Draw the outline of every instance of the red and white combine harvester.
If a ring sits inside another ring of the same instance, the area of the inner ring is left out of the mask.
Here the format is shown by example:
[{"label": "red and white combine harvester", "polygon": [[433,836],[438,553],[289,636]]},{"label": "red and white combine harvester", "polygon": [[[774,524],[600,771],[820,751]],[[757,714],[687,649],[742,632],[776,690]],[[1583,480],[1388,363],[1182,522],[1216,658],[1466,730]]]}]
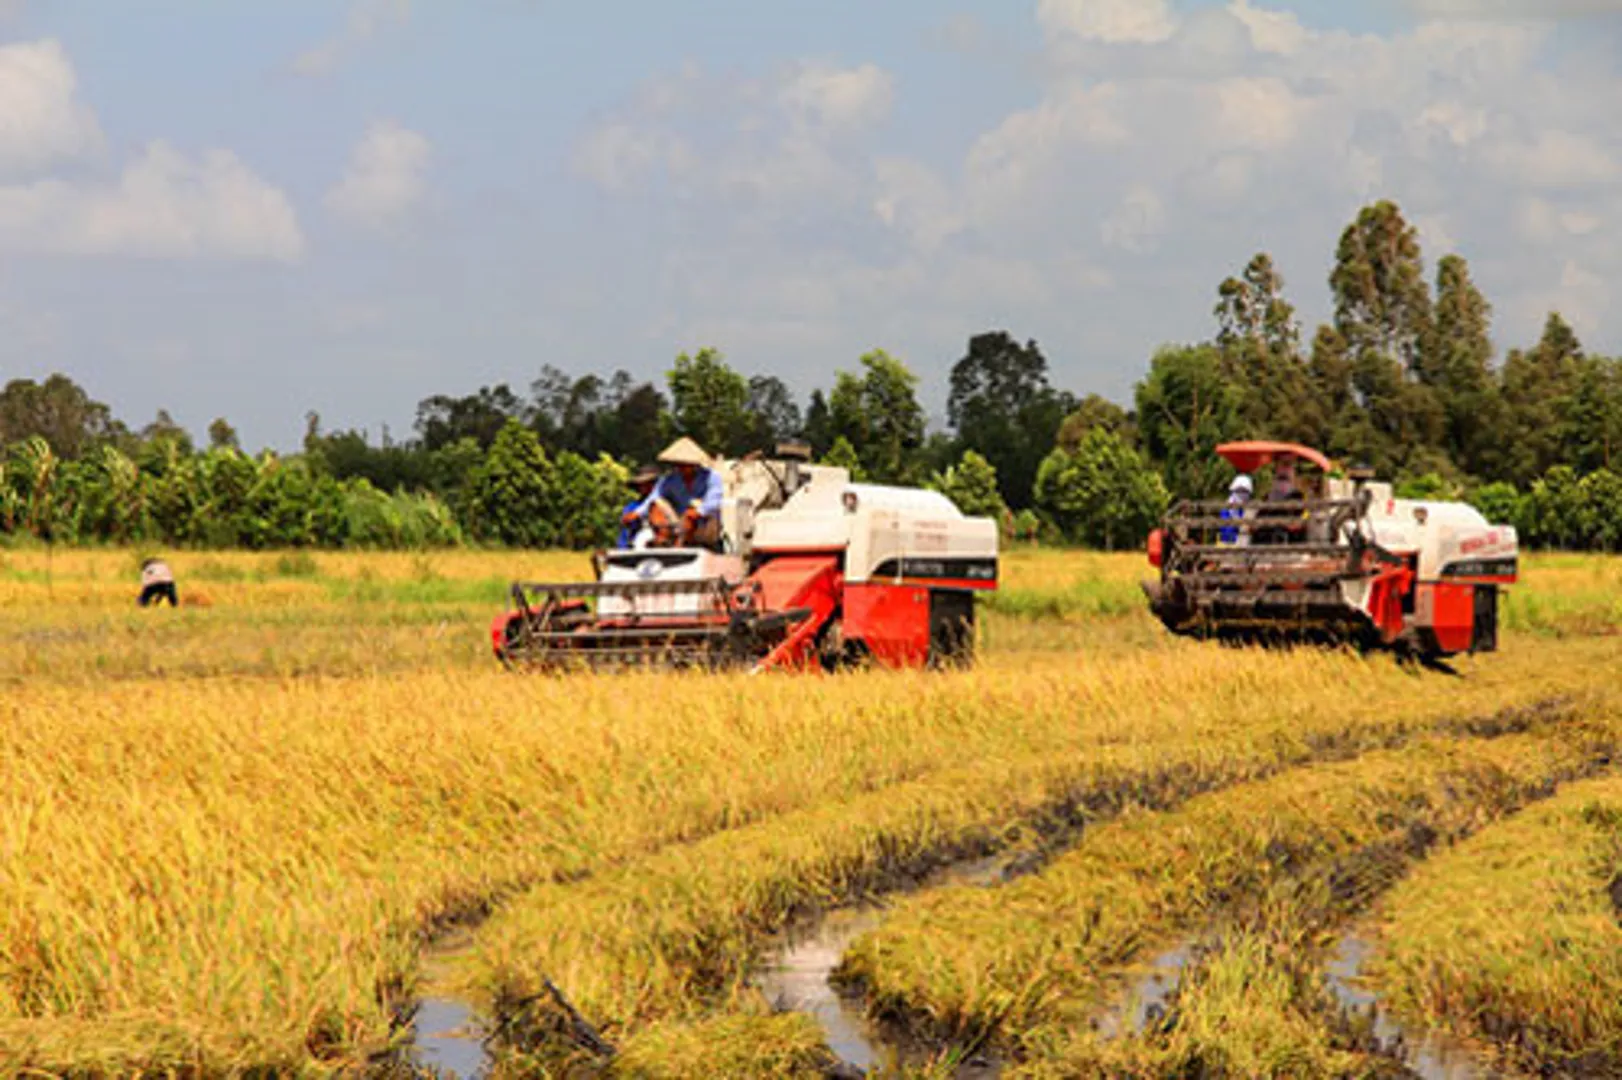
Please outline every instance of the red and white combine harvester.
[{"label": "red and white combine harvester", "polygon": [[1281,461],[1313,471],[1300,478],[1298,501],[1250,500],[1239,513],[1230,502],[1181,502],[1149,538],[1149,561],[1160,570],[1159,580],[1143,584],[1154,614],[1174,633],[1236,640],[1345,642],[1364,647],[1386,648],[1429,662],[1460,653],[1496,650],[1499,589],[1517,580],[1518,537],[1513,527],[1489,523],[1475,508],[1463,503],[1395,498],[1390,483],[1376,482],[1362,469],[1339,475],[1323,453],[1294,443],[1240,442],[1218,446],[1215,451],[1244,475]]},{"label": "red and white combine harvester", "polygon": [[999,527],[991,519],[967,517],[944,495],[924,490],[854,483],[845,468],[810,464],[807,448],[792,444],[780,447],[775,458],[754,457],[717,463],[724,482],[721,550],[673,547],[609,551],[599,560],[597,581],[576,583],[513,583],[513,610],[496,617],[492,630],[495,654],[510,665],[547,669],[667,667],[828,670],[863,660],[894,667],[958,664],[973,656],[976,593],[997,588]]}]

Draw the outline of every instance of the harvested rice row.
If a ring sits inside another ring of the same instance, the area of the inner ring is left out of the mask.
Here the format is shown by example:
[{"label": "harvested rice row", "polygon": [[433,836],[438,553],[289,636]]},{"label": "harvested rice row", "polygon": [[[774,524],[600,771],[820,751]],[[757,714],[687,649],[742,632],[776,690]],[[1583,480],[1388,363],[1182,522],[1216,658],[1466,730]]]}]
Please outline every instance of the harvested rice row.
[{"label": "harvested rice row", "polygon": [[1461,1034],[1495,1042],[1532,1069],[1588,1075],[1622,1075],[1622,775],[1613,774],[1574,786],[1512,820],[1500,823],[1420,867],[1383,905],[1381,947],[1371,973],[1390,1007]]},{"label": "harvested rice row", "polygon": [[[57,683],[29,683],[0,695],[0,1071],[31,1067],[60,1071],[85,1060],[122,1062],[111,1070],[194,1066],[210,1069],[352,1065],[387,1044],[412,976],[419,930],[436,919],[481,906],[528,882],[597,872],[655,849],[946,772],[966,762],[1076,762],[1112,746],[1135,747],[1145,768],[1174,739],[1206,747],[1182,763],[1199,774],[1236,776],[1244,761],[1298,759],[1468,716],[1581,688],[1585,672],[1604,667],[1604,642],[1556,646],[1548,658],[1510,658],[1466,683],[1409,677],[1389,665],[1309,652],[1280,658],[1181,648],[1129,660],[1064,657],[960,675],[864,675],[827,680],[666,678],[518,680],[495,674],[273,683],[233,679],[107,685],[93,695]],[[1318,688],[1342,685],[1355,707],[1325,709]]]},{"label": "harvested rice row", "polygon": [[1552,781],[1581,773],[1610,751],[1612,730],[1569,725],[1562,730],[1463,743],[1432,739],[1350,761],[1298,769],[1263,781],[1199,797],[1175,812],[1132,814],[1098,829],[1039,874],[997,890],[944,889],[904,901],[883,925],[857,941],[847,953],[843,975],[865,986],[873,1011],[900,1017],[927,1031],[958,1041],[996,1036],[1024,1055],[1038,1058],[1073,1042],[1075,1032],[1085,1029],[1114,973],[1152,943],[1201,923],[1234,904],[1261,894],[1283,877],[1310,874],[1371,849],[1400,844],[1411,835],[1456,834],[1546,789]]},{"label": "harvested rice row", "polygon": [[[664,851],[581,883],[542,886],[506,905],[481,929],[470,983],[490,997],[520,1043],[535,1044],[557,1034],[545,980],[564,988],[577,1007],[610,1032],[631,1032],[633,1043],[648,1025],[669,1038],[670,1025],[732,1009],[760,1015],[760,1001],[744,984],[765,936],[784,925],[797,909],[829,903],[884,883],[886,876],[914,874],[945,853],[976,853],[1023,820],[1053,816],[1056,808],[1074,806],[1105,813],[1113,804],[1168,805],[1201,791],[1254,778],[1316,758],[1327,744],[1344,754],[1391,744],[1414,730],[1389,711],[1381,721],[1319,722],[1316,730],[1268,724],[1148,746],[1135,743],[1105,747],[1067,763],[1038,758],[1015,762],[986,762],[841,803],[830,803]],[[1581,756],[1577,750],[1551,745],[1546,754],[1565,762]],[[526,1006],[539,1002],[541,1016],[527,1015]],[[1442,726],[1493,728],[1467,722]],[[1449,753],[1438,741],[1439,762]]]}]

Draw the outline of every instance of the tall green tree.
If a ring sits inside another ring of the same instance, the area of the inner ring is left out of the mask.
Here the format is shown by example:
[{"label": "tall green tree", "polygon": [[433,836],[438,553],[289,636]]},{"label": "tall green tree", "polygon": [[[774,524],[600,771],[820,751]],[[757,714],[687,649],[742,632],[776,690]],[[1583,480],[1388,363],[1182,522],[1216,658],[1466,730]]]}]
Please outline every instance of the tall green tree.
[{"label": "tall green tree", "polygon": [[1308,363],[1309,378],[1323,418],[1322,426],[1311,443],[1333,456],[1372,465],[1376,464],[1374,433],[1366,411],[1358,399],[1352,380],[1353,363],[1346,341],[1332,325],[1321,325],[1315,334]]},{"label": "tall green tree", "polygon": [[826,454],[820,457],[820,462],[827,466],[846,469],[852,482],[866,482],[870,479],[855,448],[848,439],[841,435],[834,438],[832,444]]},{"label": "tall green tree", "polygon": [[1120,406],[1095,393],[1089,393],[1082,398],[1061,424],[1055,440],[1058,447],[1072,453],[1078,448],[1088,432],[1096,427],[1118,435],[1129,445],[1133,445],[1138,435],[1132,416]]},{"label": "tall green tree", "polygon": [[976,335],[969,340],[966,353],[952,368],[946,415],[961,448],[975,451],[994,466],[1003,498],[1009,505],[1029,507],[1037,468],[1054,443],[1061,425],[1077,404],[1073,397],[1050,386],[1047,361],[1034,340],[1021,345],[1004,330]]},{"label": "tall green tree", "polygon": [[1496,475],[1501,469],[1500,453],[1506,414],[1492,366],[1493,348],[1490,336],[1491,306],[1471,278],[1467,261],[1461,256],[1449,254],[1438,263],[1434,317],[1420,354],[1419,379],[1438,394],[1444,416],[1443,448],[1462,469],[1474,475]]},{"label": "tall green tree", "polygon": [[803,424],[803,437],[810,445],[815,455],[820,456],[829,453],[835,437],[832,429],[830,412],[826,397],[821,389],[814,389],[809,398]]},{"label": "tall green tree", "polygon": [[1178,497],[1208,497],[1220,490],[1232,470],[1213,452],[1219,443],[1242,436],[1241,392],[1226,376],[1221,352],[1212,345],[1161,349],[1152,360],[1149,372],[1136,388],[1135,400],[1140,442],[1150,460],[1159,463],[1166,487]]},{"label": "tall green tree", "polygon": [[890,484],[911,482],[918,478],[916,455],[924,442],[926,424],[924,412],[916,397],[918,378],[905,365],[882,350],[874,350],[861,357],[862,374],[840,371],[829,399],[829,430],[836,439],[842,437],[853,447],[865,471],[874,482]]},{"label": "tall green tree", "polygon": [[1008,508],[1000,492],[995,465],[974,450],[966,450],[958,463],[934,475],[929,482],[928,487],[945,495],[966,515],[988,517],[1001,522],[1008,513]]},{"label": "tall green tree", "polygon": [[749,378],[746,408],[752,420],[749,438],[749,449],[770,452],[778,442],[800,436],[803,420],[799,407],[787,385],[779,377],[755,375]]},{"label": "tall green tree", "polygon": [[1074,454],[1057,448],[1042,462],[1035,487],[1037,505],[1069,540],[1105,550],[1116,550],[1141,544],[1165,510],[1170,497],[1158,473],[1116,435],[1100,428],[1090,430]]},{"label": "tall green tree", "polygon": [[1238,388],[1244,429],[1252,437],[1309,442],[1315,439],[1325,423],[1323,410],[1300,350],[1300,333],[1293,306],[1283,297],[1283,281],[1267,253],[1257,253],[1239,276],[1226,278],[1218,288],[1218,302],[1214,310],[1218,325],[1216,343],[1221,352],[1225,377]]},{"label": "tall green tree", "polygon": [[748,409],[750,392],[748,379],[729,366],[714,348],[702,348],[695,355],[681,354],[667,375],[676,426],[683,433],[695,439],[711,455],[738,455],[746,452],[753,424]]},{"label": "tall green tree", "polygon": [[1396,360],[1406,373],[1417,373],[1431,318],[1430,298],[1423,271],[1422,254],[1417,229],[1407,222],[1395,202],[1382,201],[1362,209],[1355,220],[1342,232],[1330,281],[1335,307],[1335,326],[1354,354],[1373,352]]},{"label": "tall green tree", "polygon": [[12,379],[0,391],[0,445],[21,442],[36,437],[43,438],[59,458],[76,458],[97,443],[116,436],[122,427],[113,420],[109,407],[91,398],[86,390],[63,374],[51,374],[42,382],[26,379]]},{"label": "tall green tree", "polygon": [[235,447],[240,449],[240,443],[236,429],[223,417],[216,417],[210,424],[208,428],[209,444],[211,448]]},{"label": "tall green tree", "polygon": [[461,397],[435,395],[421,401],[418,406],[415,427],[424,449],[433,451],[465,437],[472,438],[483,448],[488,448],[509,420],[526,418],[528,409],[524,401],[504,382],[493,387],[482,387],[474,394]]},{"label": "tall green tree", "polygon": [[1540,342],[1531,351],[1512,350],[1506,359],[1502,373],[1502,397],[1508,413],[1508,425],[1503,434],[1506,459],[1501,476],[1524,489],[1561,462],[1562,453],[1573,441],[1569,425],[1583,347],[1569,324],[1556,312],[1548,315]]},{"label": "tall green tree", "polygon": [[516,419],[510,419],[499,431],[486,456],[470,478],[465,495],[465,516],[474,537],[512,546],[538,548],[552,545],[558,538],[553,516],[559,499],[554,467],[535,432]]},{"label": "tall green tree", "polygon": [[1577,360],[1569,405],[1566,410],[1566,444],[1562,456],[1585,474],[1602,469],[1622,473],[1622,360],[1591,356],[1585,356]]},{"label": "tall green tree", "polygon": [[1335,327],[1350,356],[1352,385],[1368,417],[1368,425],[1390,459],[1403,466],[1442,444],[1446,417],[1435,389],[1420,380],[1423,346],[1430,336],[1432,309],[1417,230],[1407,222],[1394,202],[1383,201],[1364,208],[1342,234],[1329,280],[1335,304]]}]

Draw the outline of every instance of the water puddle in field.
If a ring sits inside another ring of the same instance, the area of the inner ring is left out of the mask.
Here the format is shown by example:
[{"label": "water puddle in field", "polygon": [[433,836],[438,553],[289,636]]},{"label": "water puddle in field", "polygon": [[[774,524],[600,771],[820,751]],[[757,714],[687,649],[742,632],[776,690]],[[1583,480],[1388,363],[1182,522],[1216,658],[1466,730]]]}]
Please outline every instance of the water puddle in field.
[{"label": "water puddle in field", "polygon": [[451,995],[449,988],[449,973],[453,963],[472,946],[471,930],[461,929],[436,940],[425,952],[422,959],[422,979],[417,1007],[411,1025],[411,1040],[408,1051],[409,1059],[415,1068],[430,1076],[467,1080],[484,1075],[491,1061],[484,1043],[485,1035],[472,1005]]},{"label": "water puddle in field", "polygon": [[1438,1032],[1416,1030],[1397,1023],[1380,1006],[1378,996],[1367,986],[1363,969],[1372,952],[1372,943],[1354,931],[1343,936],[1326,968],[1328,985],[1340,1004],[1351,1013],[1372,1014],[1372,1036],[1378,1041],[1380,1051],[1397,1058],[1421,1080],[1473,1080],[1493,1074],[1483,1066],[1478,1056],[1462,1043]]},{"label": "water puddle in field", "polygon": [[[866,902],[831,910],[782,935],[766,964],[757,973],[755,982],[775,1008],[804,1012],[817,1021],[831,1050],[841,1063],[841,1075],[853,1077],[879,1072],[889,1073],[933,1059],[934,1052],[878,1025],[866,1016],[860,997],[842,992],[831,979],[850,943],[884,921],[884,905]],[[985,887],[1003,881],[1010,862],[1007,855],[975,859],[953,864],[922,879],[910,892],[952,886]],[[1001,1070],[997,1061],[979,1055],[959,1065],[951,1075],[960,1080],[996,1077]]]},{"label": "water puddle in field", "polygon": [[1139,966],[1125,990],[1114,1003],[1099,1014],[1095,1020],[1096,1029],[1100,1037],[1107,1040],[1140,1033],[1147,1027],[1164,1016],[1169,999],[1178,986],[1183,970],[1194,960],[1198,938],[1190,937]]},{"label": "water puddle in field", "polygon": [[[1372,1016],[1371,1036],[1378,1042],[1377,1051],[1399,1059],[1420,1080],[1473,1080],[1493,1074],[1482,1066],[1480,1058],[1462,1043],[1437,1032],[1419,1031],[1397,1023],[1380,1008],[1378,996],[1367,987],[1362,971],[1372,951],[1372,943],[1354,932],[1343,935],[1325,969],[1328,986],[1341,1006],[1350,1013]],[[1137,967],[1124,992],[1094,1020],[1099,1037],[1108,1040],[1139,1034],[1164,1017],[1169,1000],[1177,988],[1183,971],[1196,959],[1201,938],[1194,935]]]}]

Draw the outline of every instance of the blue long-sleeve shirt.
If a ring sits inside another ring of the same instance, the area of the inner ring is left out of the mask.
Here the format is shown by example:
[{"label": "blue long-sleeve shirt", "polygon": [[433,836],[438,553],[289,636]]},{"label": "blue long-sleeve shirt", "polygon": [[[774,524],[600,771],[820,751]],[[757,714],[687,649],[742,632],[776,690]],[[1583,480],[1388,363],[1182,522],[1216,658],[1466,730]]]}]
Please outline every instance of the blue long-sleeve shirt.
[{"label": "blue long-sleeve shirt", "polygon": [[661,478],[641,507],[642,513],[646,514],[654,501],[660,498],[664,498],[678,514],[684,513],[692,501],[699,501],[701,514],[707,518],[718,516],[722,508],[723,480],[719,473],[712,469],[699,469],[695,475],[693,485],[689,488],[678,471],[672,471]]}]

